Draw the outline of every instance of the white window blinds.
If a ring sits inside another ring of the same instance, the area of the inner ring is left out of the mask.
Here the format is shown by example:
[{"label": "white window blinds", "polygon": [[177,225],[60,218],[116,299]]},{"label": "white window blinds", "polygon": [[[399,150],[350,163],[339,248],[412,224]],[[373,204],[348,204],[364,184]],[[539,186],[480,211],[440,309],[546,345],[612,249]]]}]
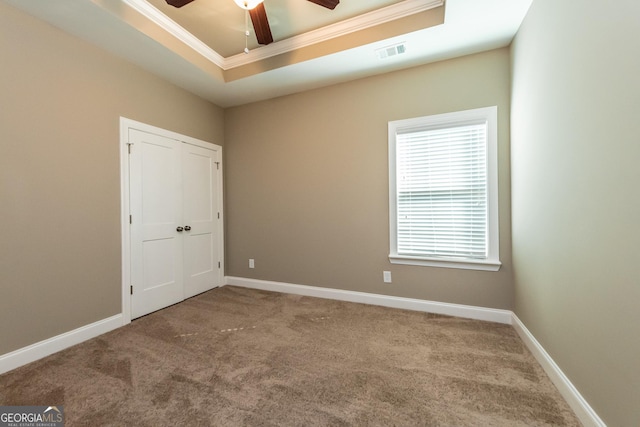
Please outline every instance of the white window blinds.
[{"label": "white window blinds", "polygon": [[497,159],[497,106],[389,122],[390,244],[390,259],[391,263],[497,271],[500,267],[499,257]]},{"label": "white window blinds", "polygon": [[443,257],[457,257],[483,259],[487,258],[487,172],[486,155],[487,122],[436,129],[419,130],[397,135],[397,182],[398,254],[414,256]]}]

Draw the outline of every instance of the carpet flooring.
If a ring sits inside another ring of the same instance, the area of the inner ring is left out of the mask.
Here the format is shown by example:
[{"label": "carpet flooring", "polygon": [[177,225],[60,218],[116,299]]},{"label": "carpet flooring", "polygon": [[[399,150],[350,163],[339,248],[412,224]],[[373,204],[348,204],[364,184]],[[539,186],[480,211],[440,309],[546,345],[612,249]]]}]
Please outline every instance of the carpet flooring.
[{"label": "carpet flooring", "polygon": [[0,405],[63,405],[67,426],[477,426],[577,426],[581,425],[511,326],[438,315],[226,286],[219,288],[139,319],[123,327],[0,376]]}]

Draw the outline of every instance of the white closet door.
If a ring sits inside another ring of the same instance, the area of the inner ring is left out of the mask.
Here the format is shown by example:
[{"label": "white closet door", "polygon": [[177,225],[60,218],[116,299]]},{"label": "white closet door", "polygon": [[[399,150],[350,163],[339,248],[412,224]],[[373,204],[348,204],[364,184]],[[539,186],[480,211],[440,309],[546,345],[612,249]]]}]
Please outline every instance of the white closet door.
[{"label": "white closet door", "polygon": [[185,299],[221,285],[218,248],[221,236],[217,235],[218,214],[219,210],[217,192],[218,185],[217,158],[219,152],[184,143],[182,147],[182,155],[183,221],[186,229],[183,234],[184,244],[184,279]]},{"label": "white closet door", "polygon": [[131,277],[134,291],[131,302],[131,315],[135,318],[183,300],[184,296],[183,271],[183,251],[182,232],[177,231],[182,225],[181,169],[182,143],[169,138],[131,129],[128,141],[133,144],[130,156],[130,206],[132,218],[131,231]]}]

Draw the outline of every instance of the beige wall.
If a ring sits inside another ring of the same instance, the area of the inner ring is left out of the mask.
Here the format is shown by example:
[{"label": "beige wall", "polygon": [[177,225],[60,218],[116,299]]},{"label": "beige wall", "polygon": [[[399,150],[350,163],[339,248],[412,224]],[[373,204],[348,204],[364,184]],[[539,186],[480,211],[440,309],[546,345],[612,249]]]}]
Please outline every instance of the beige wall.
[{"label": "beige wall", "polygon": [[[510,254],[509,119],[509,50],[505,48],[479,54],[225,110],[227,242],[227,271],[228,275],[506,309],[510,309],[512,301],[512,274]],[[498,273],[389,264],[387,121],[487,106],[498,105],[499,124],[501,251],[502,269]],[[382,270],[392,271],[393,284],[383,284]],[[255,258],[256,269],[248,269],[248,258]]]},{"label": "beige wall", "polygon": [[515,312],[536,337],[599,415],[610,426],[640,426],[640,272],[640,190],[640,138],[640,24],[640,2],[629,0],[607,4],[590,1],[577,4],[550,0],[535,0],[513,46],[512,154],[513,245],[515,280]]},{"label": "beige wall", "polygon": [[160,79],[0,2],[0,222],[3,228],[0,240],[0,355],[121,312],[119,133],[119,117],[123,116],[219,144],[223,143],[223,113],[221,109]]}]

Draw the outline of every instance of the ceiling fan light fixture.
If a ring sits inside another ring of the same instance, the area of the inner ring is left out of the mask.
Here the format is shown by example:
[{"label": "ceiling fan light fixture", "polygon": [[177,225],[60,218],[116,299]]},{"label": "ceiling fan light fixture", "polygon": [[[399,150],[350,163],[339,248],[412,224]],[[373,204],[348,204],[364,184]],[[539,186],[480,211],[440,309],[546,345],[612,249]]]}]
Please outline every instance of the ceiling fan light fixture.
[{"label": "ceiling fan light fixture", "polygon": [[254,9],[257,5],[263,2],[265,0],[234,0],[235,3],[241,8],[246,10],[250,10]]}]

